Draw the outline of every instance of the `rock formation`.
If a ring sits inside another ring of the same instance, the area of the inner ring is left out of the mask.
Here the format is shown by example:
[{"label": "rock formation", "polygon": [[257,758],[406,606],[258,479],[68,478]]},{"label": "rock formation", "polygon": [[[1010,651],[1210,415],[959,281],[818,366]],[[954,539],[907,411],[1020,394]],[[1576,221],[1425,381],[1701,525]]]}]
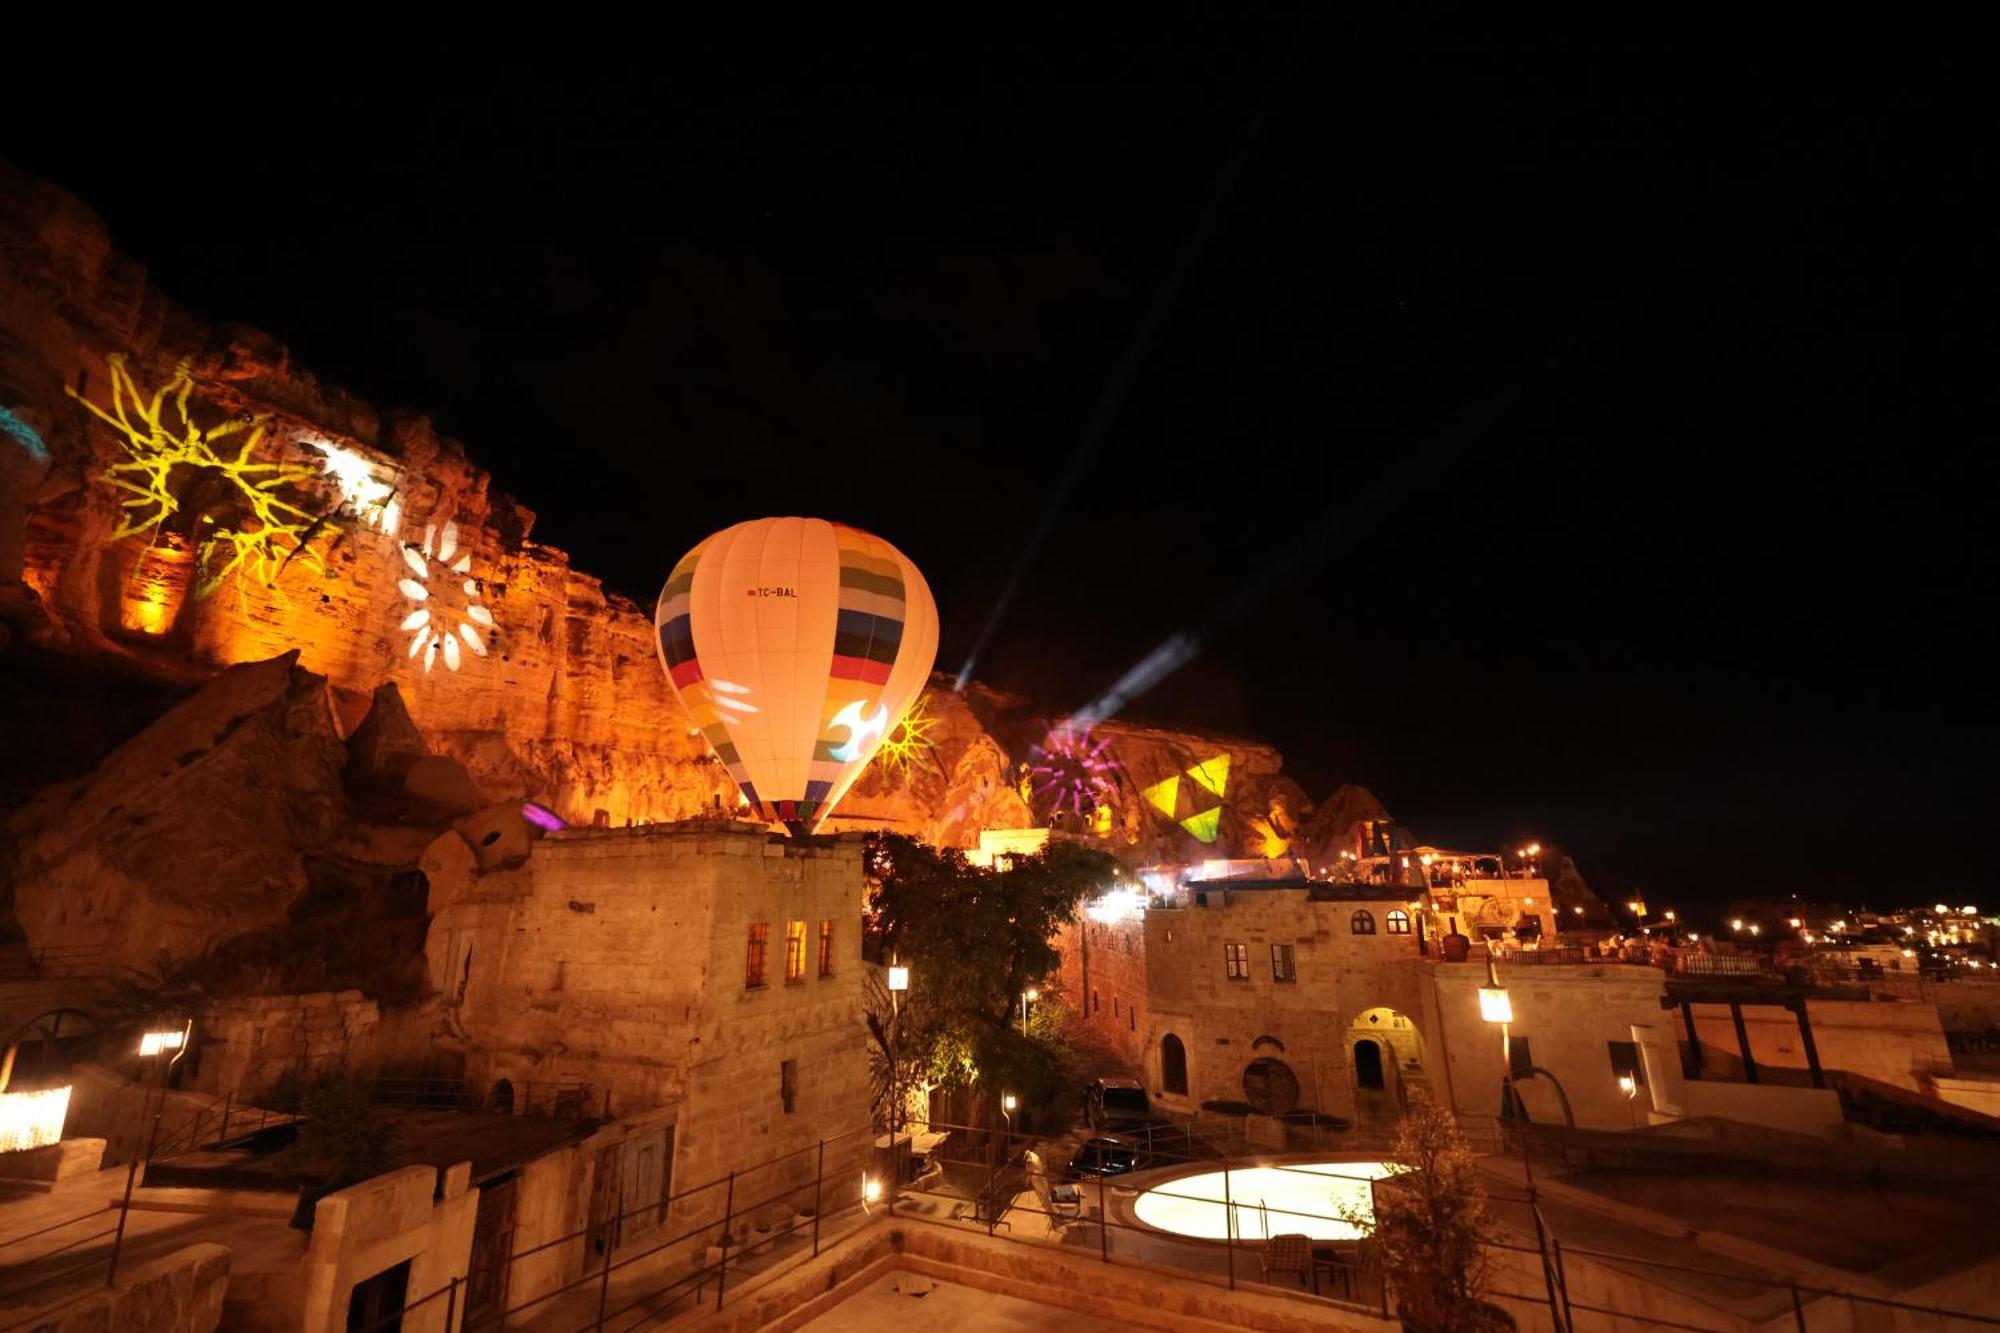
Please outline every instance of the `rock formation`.
[{"label": "rock formation", "polygon": [[[534,800],[574,823],[649,823],[729,814],[738,796],[675,700],[658,664],[650,615],[531,538],[535,519],[421,416],[381,412],[305,372],[270,336],[238,326],[206,327],[163,298],[112,245],[103,224],[71,196],[0,170],[0,408],[31,431],[44,457],[29,461],[18,431],[0,440],[0,621],[41,648],[191,681],[230,665],[288,656],[326,683],[313,743],[333,755],[345,730],[353,762],[402,797],[421,790],[438,816],[463,820],[490,801]],[[880,762],[842,803],[831,828],[897,827],[947,845],[976,846],[980,830],[1054,826],[1101,837],[1132,862],[1272,854],[1291,847],[1310,807],[1271,746],[1115,721],[1096,728],[1087,762],[1063,755],[1050,720],[1024,702],[975,687],[958,694],[938,681],[928,695],[929,734],[898,763]],[[258,895],[297,885],[295,867],[254,866]]]}]

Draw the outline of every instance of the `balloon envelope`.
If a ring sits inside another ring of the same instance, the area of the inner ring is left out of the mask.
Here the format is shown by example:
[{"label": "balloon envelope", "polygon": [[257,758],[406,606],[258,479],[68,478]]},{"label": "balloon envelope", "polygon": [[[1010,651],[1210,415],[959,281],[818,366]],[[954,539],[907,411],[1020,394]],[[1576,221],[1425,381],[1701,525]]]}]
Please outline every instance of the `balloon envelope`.
[{"label": "balloon envelope", "polygon": [[802,834],[819,826],[923,689],[935,662],[938,618],[928,586],[915,566],[888,542],[855,528],[818,519],[787,517],[746,521],[710,536],[677,562],[657,602],[656,631],[662,661],[675,692],[756,813]]}]

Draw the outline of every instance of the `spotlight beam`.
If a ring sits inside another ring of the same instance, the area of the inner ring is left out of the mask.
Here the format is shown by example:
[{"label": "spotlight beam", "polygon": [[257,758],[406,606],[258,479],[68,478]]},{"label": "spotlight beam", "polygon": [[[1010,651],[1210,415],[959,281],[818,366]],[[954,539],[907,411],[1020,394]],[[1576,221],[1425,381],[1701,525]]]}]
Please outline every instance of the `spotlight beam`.
[{"label": "spotlight beam", "polygon": [[1118,413],[1130,388],[1170,320],[1188,277],[1204,249],[1228,198],[1233,195],[1302,60],[1307,29],[1317,21],[1318,7],[1307,5],[1282,65],[1268,84],[1253,115],[1223,161],[1205,203],[1095,405],[1065,471],[1049,493],[1041,515],[1011,569],[954,682],[954,693],[963,693],[981,655],[1000,626],[1065,503]]}]

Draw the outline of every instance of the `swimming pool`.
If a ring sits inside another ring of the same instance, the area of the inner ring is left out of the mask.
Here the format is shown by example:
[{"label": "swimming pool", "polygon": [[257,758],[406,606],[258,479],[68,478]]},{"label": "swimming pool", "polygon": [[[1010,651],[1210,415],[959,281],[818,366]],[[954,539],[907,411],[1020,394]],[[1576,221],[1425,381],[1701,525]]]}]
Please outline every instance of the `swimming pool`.
[{"label": "swimming pool", "polygon": [[1398,1172],[1396,1165],[1377,1161],[1309,1161],[1296,1163],[1236,1167],[1179,1176],[1145,1189],[1132,1204],[1138,1220],[1159,1230],[1201,1239],[1228,1240],[1225,1217],[1233,1212],[1236,1240],[1261,1240],[1272,1234],[1301,1233],[1318,1240],[1355,1240],[1361,1238],[1372,1223],[1372,1182]]}]

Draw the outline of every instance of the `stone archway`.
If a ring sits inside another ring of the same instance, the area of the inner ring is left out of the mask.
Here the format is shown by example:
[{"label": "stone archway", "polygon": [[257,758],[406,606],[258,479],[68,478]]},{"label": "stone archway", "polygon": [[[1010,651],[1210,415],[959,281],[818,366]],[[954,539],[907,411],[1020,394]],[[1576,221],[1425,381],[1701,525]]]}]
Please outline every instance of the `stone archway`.
[{"label": "stone archway", "polygon": [[1357,1120],[1383,1122],[1399,1118],[1414,1092],[1429,1090],[1425,1045],[1420,1029],[1407,1015],[1383,1005],[1362,1010],[1352,1021],[1348,1034],[1349,1072],[1353,1082]]}]

